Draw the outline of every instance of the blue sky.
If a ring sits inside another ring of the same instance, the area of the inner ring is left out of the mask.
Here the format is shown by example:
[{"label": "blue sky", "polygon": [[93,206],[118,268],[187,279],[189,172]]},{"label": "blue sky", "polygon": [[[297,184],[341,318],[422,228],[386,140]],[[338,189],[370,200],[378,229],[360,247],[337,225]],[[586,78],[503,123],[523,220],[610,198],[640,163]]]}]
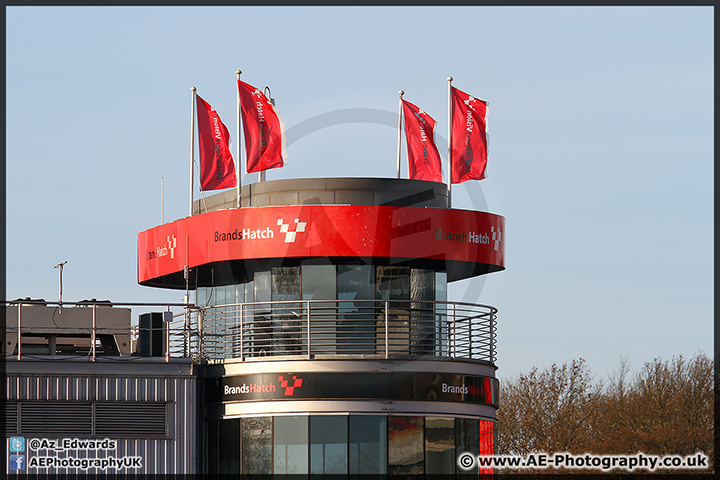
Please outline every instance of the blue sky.
[{"label": "blue sky", "polygon": [[608,376],[624,355],[636,369],[654,358],[713,352],[713,7],[55,7],[7,7],[6,12],[6,52],[7,298],[29,297],[58,300],[58,262],[65,260],[63,300],[94,298],[128,302],[182,301],[182,292],[153,289],[136,285],[136,235],[161,223],[161,177],[164,181],[165,222],[188,215],[191,86],[216,109],[235,137],[235,69],[243,70],[242,80],[261,88],[269,85],[287,128],[334,111],[344,122],[306,131],[288,147],[288,166],[268,173],[268,179],[332,176],[394,177],[397,131],[386,120],[397,113],[397,90],[436,119],[439,146],[447,137],[447,76],[454,77],[453,85],[490,103],[488,179],[454,186],[454,207],[485,210],[506,216],[506,271],[451,286],[450,297],[498,306],[498,374],[501,378],[583,357],[600,379]]}]

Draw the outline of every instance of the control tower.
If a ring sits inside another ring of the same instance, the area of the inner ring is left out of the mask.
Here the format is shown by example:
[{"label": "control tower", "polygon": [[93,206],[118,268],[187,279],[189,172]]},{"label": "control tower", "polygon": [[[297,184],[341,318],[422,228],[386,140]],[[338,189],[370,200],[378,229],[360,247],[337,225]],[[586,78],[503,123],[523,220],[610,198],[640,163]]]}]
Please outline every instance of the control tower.
[{"label": "control tower", "polygon": [[448,185],[434,182],[384,178],[315,178],[258,182],[242,188],[239,209],[235,189],[194,202],[194,215],[138,233],[138,282],[145,286],[193,291],[195,308],[187,317],[191,354],[202,372],[198,400],[205,417],[200,419],[201,473],[268,474],[369,474],[406,475],[443,474],[472,479],[482,473],[476,464],[467,471],[457,462],[461,454],[492,453],[498,400],[495,340],[497,309],[491,306],[456,302],[448,298],[448,283],[504,269],[504,217],[492,213],[448,208]]}]

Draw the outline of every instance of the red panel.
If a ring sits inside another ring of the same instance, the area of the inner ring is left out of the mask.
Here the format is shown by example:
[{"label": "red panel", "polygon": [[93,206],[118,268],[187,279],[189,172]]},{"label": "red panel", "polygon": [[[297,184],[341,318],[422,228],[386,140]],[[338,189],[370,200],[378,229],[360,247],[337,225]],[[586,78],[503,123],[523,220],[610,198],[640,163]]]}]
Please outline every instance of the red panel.
[{"label": "red panel", "polygon": [[425,258],[483,264],[504,268],[504,217],[490,213],[462,210],[408,207],[313,205],[309,206],[273,206],[222,210],[189,217],[138,233],[138,283],[182,271],[187,260],[190,268],[206,264],[231,260],[298,257],[323,257]]}]

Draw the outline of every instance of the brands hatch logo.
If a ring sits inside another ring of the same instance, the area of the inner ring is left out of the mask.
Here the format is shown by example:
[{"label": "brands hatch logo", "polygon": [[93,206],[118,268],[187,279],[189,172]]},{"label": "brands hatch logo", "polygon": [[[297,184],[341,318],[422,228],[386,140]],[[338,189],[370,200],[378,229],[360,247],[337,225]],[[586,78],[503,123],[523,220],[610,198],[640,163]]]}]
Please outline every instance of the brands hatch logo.
[{"label": "brands hatch logo", "polygon": [[171,259],[174,259],[177,242],[174,234],[173,234],[166,237],[166,244],[161,245],[156,247],[154,251],[146,250],[146,254],[145,256],[147,260],[151,260],[160,257],[167,256],[169,252]]},{"label": "brands hatch logo", "polygon": [[285,243],[294,243],[296,238],[296,232],[305,232],[305,228],[308,222],[299,222],[299,218],[295,218],[294,222],[296,226],[294,231],[289,231],[290,225],[283,222],[283,219],[278,219],[277,223],[280,227],[280,232],[285,234]]},{"label": "brands hatch logo", "polygon": [[[246,228],[229,230],[224,232],[214,231],[214,242],[223,242],[245,240],[267,240],[274,239],[276,230],[267,225],[267,227],[254,229]],[[294,243],[296,239],[297,233],[306,231],[307,222],[300,222],[298,218],[294,218],[295,227],[291,232],[290,228],[291,224],[285,224],[283,219],[278,219],[277,224],[280,228],[280,233],[285,234],[284,243]]]},{"label": "brands hatch logo", "polygon": [[293,385],[288,387],[289,380],[284,380],[284,376],[279,376],[279,380],[281,383],[281,388],[285,388],[284,396],[292,396],[295,388],[298,388],[302,386],[303,380],[302,378],[299,379],[295,376],[292,377],[293,381]]},{"label": "brands hatch logo", "polygon": [[498,251],[500,243],[502,240],[502,233],[499,228],[495,232],[495,227],[491,227],[492,236],[492,240],[494,243],[494,251]]},{"label": "brands hatch logo", "polygon": [[283,396],[293,396],[296,388],[302,387],[303,383],[303,379],[292,374],[292,380],[284,378],[284,375],[280,375],[277,381],[280,384],[278,389],[277,383],[273,382],[263,383],[256,383],[252,382],[243,384],[239,386],[224,385],[223,391],[225,396],[231,395],[262,394],[269,394],[271,395],[280,389],[284,389]]},{"label": "brands hatch logo", "polygon": [[[174,234],[172,235],[167,237],[168,248],[170,249],[170,259],[174,258],[174,256],[176,245],[176,238]],[[172,241],[171,239],[172,236]]]}]

